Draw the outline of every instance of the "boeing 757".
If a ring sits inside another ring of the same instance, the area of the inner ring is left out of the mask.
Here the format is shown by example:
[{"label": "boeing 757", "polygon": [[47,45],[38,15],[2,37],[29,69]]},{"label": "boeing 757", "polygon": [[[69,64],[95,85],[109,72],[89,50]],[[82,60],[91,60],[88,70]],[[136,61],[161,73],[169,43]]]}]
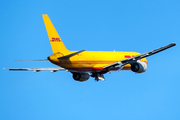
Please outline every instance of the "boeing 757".
[{"label": "boeing 757", "polygon": [[32,71],[37,72],[45,70],[48,70],[52,72],[63,70],[71,72],[72,74],[73,79],[80,82],[87,81],[90,77],[90,76],[95,78],[95,80],[105,80],[104,75],[105,74],[109,72],[121,70],[130,70],[136,73],[142,73],[146,71],[148,66],[148,62],[146,58],[157,53],[167,49],[176,45],[175,43],[172,43],[163,47],[158,48],[145,53],[141,54],[137,52],[117,52],[115,51],[111,52],[103,51],[105,52],[97,51],[88,51],[84,50],[76,51],[69,51],[65,46],[47,14],[42,14],[44,22],[46,28],[50,43],[52,48],[53,54],[49,56],[45,59],[35,60],[36,61],[42,61],[44,60],[49,61],[54,64],[58,66],[57,68],[7,68],[5,69],[13,70]]}]

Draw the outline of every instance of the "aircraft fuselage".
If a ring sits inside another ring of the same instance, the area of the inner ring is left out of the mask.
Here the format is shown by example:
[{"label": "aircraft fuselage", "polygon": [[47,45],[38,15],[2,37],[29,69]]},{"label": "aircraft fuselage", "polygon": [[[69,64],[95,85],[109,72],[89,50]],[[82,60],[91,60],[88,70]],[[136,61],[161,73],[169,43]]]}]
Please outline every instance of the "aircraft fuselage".
[{"label": "aircraft fuselage", "polygon": [[[121,60],[136,56],[140,54],[141,53],[133,52],[113,52],[89,51],[85,51],[83,52],[78,54],[68,59],[57,59],[64,56],[62,53],[58,53],[50,55],[48,58],[50,62],[61,67],[65,68],[69,70],[79,71],[88,72],[97,72],[102,70],[104,65],[105,66]],[[123,70],[130,70],[131,65],[129,64],[125,65],[124,66],[122,69]],[[146,63],[146,64],[148,63],[146,58],[144,58],[140,60]],[[66,54],[70,54],[76,52],[78,51],[76,51],[72,51],[69,53]],[[117,68],[112,69],[112,71],[118,70],[118,66]]]}]

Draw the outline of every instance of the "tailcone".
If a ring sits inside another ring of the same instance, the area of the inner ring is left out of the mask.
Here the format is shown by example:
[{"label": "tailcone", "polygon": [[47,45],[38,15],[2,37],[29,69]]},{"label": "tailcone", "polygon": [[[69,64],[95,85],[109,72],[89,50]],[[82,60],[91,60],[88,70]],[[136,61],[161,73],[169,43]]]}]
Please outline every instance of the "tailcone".
[{"label": "tailcone", "polygon": [[48,57],[47,58],[50,62],[50,57]]}]

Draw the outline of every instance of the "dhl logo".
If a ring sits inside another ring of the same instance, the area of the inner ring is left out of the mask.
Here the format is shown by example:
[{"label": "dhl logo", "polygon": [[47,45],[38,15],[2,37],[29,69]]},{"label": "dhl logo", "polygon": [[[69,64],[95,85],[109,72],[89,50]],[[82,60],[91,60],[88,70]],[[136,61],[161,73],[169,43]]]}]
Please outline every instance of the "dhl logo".
[{"label": "dhl logo", "polygon": [[49,41],[51,42],[61,42],[61,39],[59,38],[51,38],[53,39]]}]

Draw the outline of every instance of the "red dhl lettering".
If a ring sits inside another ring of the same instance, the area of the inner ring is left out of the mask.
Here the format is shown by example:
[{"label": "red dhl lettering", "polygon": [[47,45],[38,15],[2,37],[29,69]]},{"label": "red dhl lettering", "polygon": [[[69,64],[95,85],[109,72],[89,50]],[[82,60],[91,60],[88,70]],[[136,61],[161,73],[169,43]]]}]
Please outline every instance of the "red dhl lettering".
[{"label": "red dhl lettering", "polygon": [[123,57],[127,58],[131,58],[131,56],[130,55],[126,55]]},{"label": "red dhl lettering", "polygon": [[131,55],[126,55],[123,57],[128,58],[134,57],[134,55],[130,56]]},{"label": "red dhl lettering", "polygon": [[51,38],[53,39],[49,41],[51,42],[61,42],[61,39],[59,38]]}]

